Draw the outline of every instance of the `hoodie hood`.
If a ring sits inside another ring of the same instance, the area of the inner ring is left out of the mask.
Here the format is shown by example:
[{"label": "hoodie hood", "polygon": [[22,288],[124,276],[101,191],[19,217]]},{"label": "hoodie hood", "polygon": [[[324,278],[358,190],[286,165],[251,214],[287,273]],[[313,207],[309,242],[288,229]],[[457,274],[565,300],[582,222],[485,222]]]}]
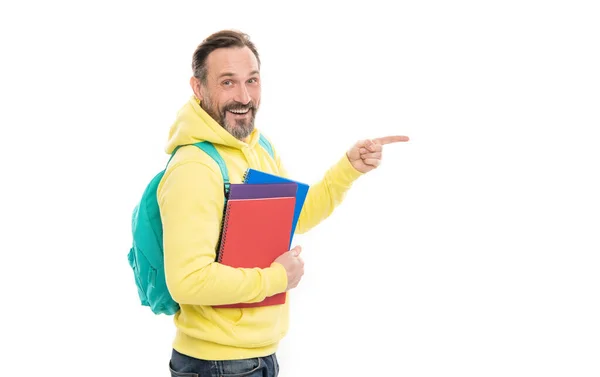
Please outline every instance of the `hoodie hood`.
[{"label": "hoodie hood", "polygon": [[207,112],[202,109],[193,95],[178,112],[174,123],[171,125],[165,151],[167,154],[171,154],[178,146],[197,143],[203,141],[207,141],[215,145],[219,145],[236,149],[241,149],[249,146],[253,148],[258,143],[259,134],[256,128],[253,131],[246,142],[239,140],[234,137],[211,117]]}]

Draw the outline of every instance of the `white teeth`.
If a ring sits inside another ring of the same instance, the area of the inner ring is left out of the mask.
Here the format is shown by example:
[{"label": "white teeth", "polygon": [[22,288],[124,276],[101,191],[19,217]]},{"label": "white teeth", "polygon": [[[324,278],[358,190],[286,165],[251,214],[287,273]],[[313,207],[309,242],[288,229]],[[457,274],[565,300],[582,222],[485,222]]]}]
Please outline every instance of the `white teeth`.
[{"label": "white teeth", "polygon": [[244,110],[229,110],[230,112],[238,114],[244,114],[248,112],[250,110],[248,109]]}]

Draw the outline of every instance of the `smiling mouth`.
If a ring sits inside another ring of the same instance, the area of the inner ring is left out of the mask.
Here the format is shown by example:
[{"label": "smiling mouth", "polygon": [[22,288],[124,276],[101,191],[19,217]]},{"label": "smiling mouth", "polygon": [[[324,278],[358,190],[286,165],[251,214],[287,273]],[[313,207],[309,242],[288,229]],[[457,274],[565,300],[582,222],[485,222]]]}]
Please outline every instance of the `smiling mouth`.
[{"label": "smiling mouth", "polygon": [[247,114],[250,110],[250,108],[246,108],[248,109],[234,109],[228,110],[228,112],[230,112],[236,115],[243,115]]}]

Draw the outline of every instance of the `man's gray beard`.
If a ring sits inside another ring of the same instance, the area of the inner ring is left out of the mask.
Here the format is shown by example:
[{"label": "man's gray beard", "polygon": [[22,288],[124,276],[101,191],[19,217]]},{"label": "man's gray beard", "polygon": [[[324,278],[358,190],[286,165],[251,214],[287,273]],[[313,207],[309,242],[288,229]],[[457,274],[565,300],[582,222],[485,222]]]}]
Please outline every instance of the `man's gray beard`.
[{"label": "man's gray beard", "polygon": [[200,106],[222,127],[238,140],[242,140],[246,138],[251,134],[254,129],[254,122],[256,113],[254,108],[248,111],[252,111],[251,117],[248,124],[246,125],[244,120],[235,120],[236,126],[232,127],[226,119],[226,111],[224,111],[220,114],[217,113],[217,108],[213,104],[209,97],[205,97],[205,100],[200,103]]},{"label": "man's gray beard", "polygon": [[244,120],[235,120],[238,126],[232,127],[227,121],[224,116],[222,118],[219,124],[229,132],[233,136],[239,140],[242,140],[246,138],[251,134],[254,129],[254,114],[252,114],[250,120],[247,122],[250,123],[246,125]]}]

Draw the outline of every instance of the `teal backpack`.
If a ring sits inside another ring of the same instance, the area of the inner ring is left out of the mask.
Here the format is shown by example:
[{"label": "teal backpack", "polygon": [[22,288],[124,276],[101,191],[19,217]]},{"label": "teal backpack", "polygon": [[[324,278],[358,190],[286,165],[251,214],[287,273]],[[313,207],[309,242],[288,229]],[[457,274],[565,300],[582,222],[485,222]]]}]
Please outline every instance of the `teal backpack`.
[{"label": "teal backpack", "polygon": [[[157,196],[157,188],[165,172],[166,167],[154,177],[145,188],[140,201],[134,209],[132,217],[132,231],[133,241],[128,256],[129,264],[133,271],[139,297],[142,306],[148,306],[154,314],[174,315],[179,309],[179,304],[174,301],[167,288],[164,267],[163,240],[163,232]],[[210,156],[219,166],[225,186],[226,195],[229,188],[229,179],[227,169],[224,161],[216,149],[210,142],[205,141],[194,144]],[[259,144],[274,158],[273,150],[267,139],[260,135]],[[174,150],[169,159],[170,162],[179,147]]]}]

